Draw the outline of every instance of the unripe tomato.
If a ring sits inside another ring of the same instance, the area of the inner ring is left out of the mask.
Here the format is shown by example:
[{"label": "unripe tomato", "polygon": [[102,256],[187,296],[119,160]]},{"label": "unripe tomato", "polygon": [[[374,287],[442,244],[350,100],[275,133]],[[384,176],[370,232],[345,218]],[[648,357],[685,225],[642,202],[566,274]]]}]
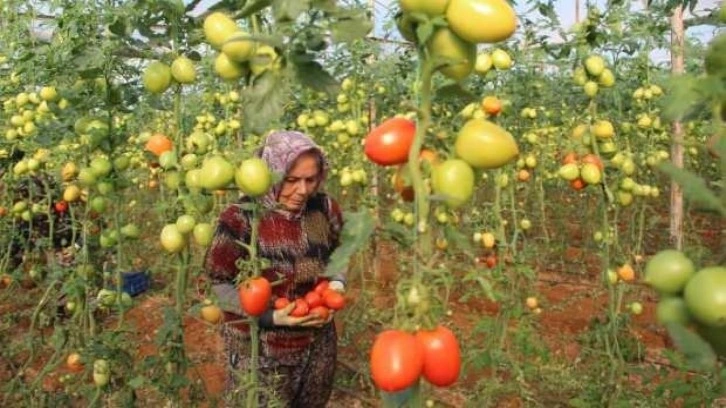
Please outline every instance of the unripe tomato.
[{"label": "unripe tomato", "polygon": [[173,79],[180,83],[185,84],[190,84],[195,82],[196,78],[196,72],[195,67],[193,61],[186,57],[180,56],[175,59],[172,63],[171,67],[171,71]]},{"label": "unripe tomato", "polygon": [[686,255],[679,251],[671,249],[667,249],[659,252],[650,259],[646,264],[644,281],[662,295],[676,295],[683,291],[690,279],[692,278],[696,271],[693,262]]},{"label": "unripe tomato", "polygon": [[484,169],[493,169],[501,167],[516,158],[519,153],[518,147],[512,135],[501,127],[489,121],[482,119],[471,119],[464,124],[458,133],[455,145],[456,154],[473,167]]},{"label": "unripe tomato", "polygon": [[443,162],[433,169],[432,176],[432,189],[438,195],[442,196],[448,206],[454,208],[458,207],[466,203],[471,197],[473,193],[475,178],[473,170],[465,161],[457,159],[451,159]]},{"label": "unripe tomato", "polygon": [[250,158],[242,162],[235,172],[235,183],[245,195],[252,197],[258,197],[266,193],[272,185],[272,175],[265,161],[260,158]]},{"label": "unripe tomato", "polygon": [[445,26],[436,30],[428,42],[427,45],[431,58],[445,60],[449,60],[448,64],[439,68],[440,72],[447,77],[458,81],[463,79],[470,75],[473,70],[476,59],[476,45],[462,39]]},{"label": "unripe tomato", "polygon": [[222,12],[213,12],[206,17],[203,24],[203,28],[205,37],[212,47],[219,51],[226,40],[239,29],[235,21]]},{"label": "unripe tomato", "polygon": [[163,227],[160,235],[160,239],[162,247],[167,251],[171,253],[176,253],[181,251],[184,247],[186,243],[186,240],[184,236],[178,229],[177,224],[168,224]]},{"label": "unripe tomato", "polygon": [[159,61],[154,61],[149,64],[144,72],[142,80],[143,80],[143,84],[146,89],[153,94],[159,94],[164,92],[170,86],[172,79],[172,75],[170,67]]},{"label": "unripe tomato", "polygon": [[504,0],[450,0],[446,12],[446,18],[452,30],[463,39],[472,43],[493,43],[507,40],[514,32],[517,24],[516,15],[512,7]]}]

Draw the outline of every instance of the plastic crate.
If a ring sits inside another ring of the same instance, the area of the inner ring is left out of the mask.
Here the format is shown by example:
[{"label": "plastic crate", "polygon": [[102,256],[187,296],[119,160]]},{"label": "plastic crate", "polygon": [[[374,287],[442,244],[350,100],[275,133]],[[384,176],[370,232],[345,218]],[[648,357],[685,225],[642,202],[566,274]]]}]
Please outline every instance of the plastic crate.
[{"label": "plastic crate", "polygon": [[133,297],[148,290],[150,283],[150,272],[147,270],[140,271],[122,272],[121,275],[122,281],[121,288],[122,286],[122,291],[127,293]]}]

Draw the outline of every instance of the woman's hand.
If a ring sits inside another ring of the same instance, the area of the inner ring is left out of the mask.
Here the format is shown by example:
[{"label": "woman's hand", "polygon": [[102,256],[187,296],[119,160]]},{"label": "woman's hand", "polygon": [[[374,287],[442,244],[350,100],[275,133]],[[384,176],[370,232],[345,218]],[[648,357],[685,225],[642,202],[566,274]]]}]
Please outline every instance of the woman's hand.
[{"label": "woman's hand", "polygon": [[275,310],[273,313],[273,324],[277,326],[296,327],[312,327],[319,328],[333,320],[333,313],[332,309],[326,319],[322,319],[317,315],[311,314],[299,317],[291,316],[290,314],[294,309],[296,305],[295,302],[291,302],[290,304],[283,308]]}]

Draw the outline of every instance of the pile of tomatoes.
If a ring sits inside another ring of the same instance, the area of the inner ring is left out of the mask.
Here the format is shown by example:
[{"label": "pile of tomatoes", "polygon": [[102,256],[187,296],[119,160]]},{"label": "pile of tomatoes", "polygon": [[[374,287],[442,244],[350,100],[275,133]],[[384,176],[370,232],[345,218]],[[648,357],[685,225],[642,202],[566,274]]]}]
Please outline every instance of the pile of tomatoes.
[{"label": "pile of tomatoes", "polygon": [[291,300],[281,296],[274,301],[274,309],[285,309],[291,302],[295,302],[295,306],[290,315],[296,317],[301,317],[311,315],[315,315],[324,320],[328,318],[331,310],[337,311],[343,309],[345,305],[345,300],[343,295],[337,291],[329,288],[329,281],[323,280],[318,283],[314,289],[306,293],[304,297]]},{"label": "pile of tomatoes", "polygon": [[[282,309],[289,306],[292,301],[296,304],[290,315],[294,317],[301,317],[311,315],[316,315],[324,320],[328,318],[331,310],[337,311],[343,309],[345,305],[345,297],[339,292],[329,287],[329,280],[321,279],[313,289],[300,298],[294,299],[279,297],[273,302],[275,310]],[[246,280],[239,288],[239,297],[242,308],[248,316],[259,316],[268,309],[272,296],[272,290],[270,282],[262,276]]]}]

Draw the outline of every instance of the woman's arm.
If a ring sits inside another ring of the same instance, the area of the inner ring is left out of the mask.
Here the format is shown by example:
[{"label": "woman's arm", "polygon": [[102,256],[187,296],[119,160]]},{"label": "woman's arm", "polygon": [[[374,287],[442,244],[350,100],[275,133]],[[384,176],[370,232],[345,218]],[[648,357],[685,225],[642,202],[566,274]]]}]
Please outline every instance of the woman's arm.
[{"label": "woman's arm", "polygon": [[237,289],[234,281],[239,272],[236,263],[238,259],[247,256],[246,251],[237,241],[244,242],[249,230],[249,224],[239,206],[231,205],[220,214],[213,239],[205,254],[204,267],[205,274],[212,280],[212,288],[219,301],[219,305],[222,310],[240,315],[244,314],[240,306]]},{"label": "woman's arm", "polygon": [[[342,211],[338,202],[333,198],[328,196],[326,199],[326,206],[327,216],[330,226],[331,247],[334,251],[340,244],[341,235],[344,223]],[[347,268],[337,272],[330,280],[330,287],[335,290],[344,291],[346,282]]]}]

